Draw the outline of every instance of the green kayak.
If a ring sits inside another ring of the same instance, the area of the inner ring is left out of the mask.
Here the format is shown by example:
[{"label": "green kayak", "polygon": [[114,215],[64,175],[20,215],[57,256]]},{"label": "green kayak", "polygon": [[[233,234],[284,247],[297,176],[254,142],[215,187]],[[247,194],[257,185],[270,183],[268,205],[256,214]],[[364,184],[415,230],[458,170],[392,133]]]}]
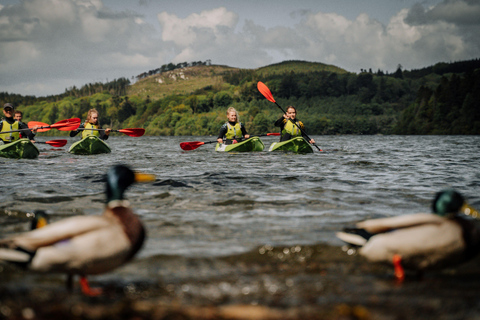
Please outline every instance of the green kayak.
[{"label": "green kayak", "polygon": [[244,152],[261,151],[265,148],[263,143],[259,137],[252,137],[250,138],[245,140],[241,142],[234,144],[227,145],[225,144],[221,144],[217,143],[215,149],[215,151],[224,152]]},{"label": "green kayak", "polygon": [[38,157],[39,151],[35,144],[31,142],[28,138],[23,138],[10,143],[4,145],[0,145],[0,157],[20,159],[23,158],[30,159],[34,159]]},{"label": "green kayak", "polygon": [[275,142],[270,146],[269,151],[285,151],[297,153],[313,153],[313,149],[311,145],[302,137],[296,137],[289,140],[281,142]]},{"label": "green kayak", "polygon": [[111,151],[110,147],[102,140],[95,136],[89,136],[76,142],[71,145],[68,152],[73,154],[82,155],[86,155],[106,153],[110,153]]}]

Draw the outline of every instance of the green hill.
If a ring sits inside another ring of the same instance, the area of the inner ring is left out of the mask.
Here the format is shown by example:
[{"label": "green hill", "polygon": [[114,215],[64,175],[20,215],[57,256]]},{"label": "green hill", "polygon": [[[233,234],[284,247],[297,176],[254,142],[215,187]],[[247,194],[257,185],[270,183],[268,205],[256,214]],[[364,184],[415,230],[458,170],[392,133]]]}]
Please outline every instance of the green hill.
[{"label": "green hill", "polygon": [[329,72],[341,74],[347,73],[347,71],[338,67],[321,63],[313,62],[301,61],[297,61],[286,61],[279,63],[259,68],[254,72],[258,76],[265,76],[292,73],[290,72],[299,73],[322,72]]},{"label": "green hill", "polygon": [[[242,69],[216,65],[182,63],[176,66],[172,64],[144,74],[132,85],[128,79],[122,78],[106,83],[87,84],[81,88],[70,87],[63,95],[38,98],[5,93],[0,93],[0,103],[11,102],[25,113],[25,119],[51,123],[68,118],[78,117],[85,119],[87,111],[95,107],[100,113],[101,124],[114,128],[144,127],[147,135],[216,135],[221,124],[226,121],[225,112],[228,107],[234,107],[239,111],[241,120],[253,135],[279,130],[272,124],[282,114],[276,105],[266,100],[257,90],[257,82],[262,81],[269,87],[276,101],[282,106],[294,105],[309,134],[480,134],[480,71],[477,60],[452,63],[444,63],[414,71],[403,71],[399,68],[394,74],[366,71],[356,74],[331,65],[302,61],[287,61],[255,69]],[[52,129],[46,135],[67,134]]]}]

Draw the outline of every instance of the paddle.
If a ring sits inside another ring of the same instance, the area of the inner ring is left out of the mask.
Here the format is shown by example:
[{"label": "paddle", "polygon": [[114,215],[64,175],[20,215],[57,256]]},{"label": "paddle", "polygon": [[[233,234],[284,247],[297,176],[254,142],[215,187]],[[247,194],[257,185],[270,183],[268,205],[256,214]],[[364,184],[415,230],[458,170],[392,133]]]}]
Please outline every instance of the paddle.
[{"label": "paddle", "polygon": [[[199,141],[185,142],[181,142],[180,145],[181,149],[188,151],[190,150],[194,150],[201,146],[202,145],[206,144],[217,143],[216,139],[215,141],[203,142]],[[266,134],[257,136],[257,137],[268,136],[278,136],[281,134],[279,133],[268,133]]]},{"label": "paddle", "polygon": [[[257,84],[257,87],[261,94],[268,100],[276,104],[285,115],[286,113],[283,109],[275,100],[271,92],[267,86],[263,83],[259,81]],[[312,140],[297,124],[290,119],[287,120],[289,120],[296,126],[309,141]],[[313,145],[319,150],[317,151],[322,151],[314,142]]]},{"label": "paddle", "polygon": [[[124,129],[114,130],[112,128],[111,132],[120,132],[132,137],[139,137],[144,135],[145,131],[145,129],[141,128],[128,128]],[[79,128],[75,130],[81,131],[79,130],[91,130],[100,131],[104,131],[107,129],[93,129]]]},{"label": "paddle", "polygon": [[71,131],[77,129],[80,124],[81,120],[78,118],[70,118],[72,119],[68,119],[62,120],[51,125],[41,122],[36,121],[32,121],[28,122],[28,127],[31,129],[37,126],[37,132],[43,132],[48,131],[53,128],[57,129],[61,131]]},{"label": "paddle", "polygon": [[34,143],[47,144],[48,144],[54,147],[62,147],[66,145],[67,144],[67,140],[65,139],[58,139],[56,140],[51,140],[43,142],[37,141]]}]

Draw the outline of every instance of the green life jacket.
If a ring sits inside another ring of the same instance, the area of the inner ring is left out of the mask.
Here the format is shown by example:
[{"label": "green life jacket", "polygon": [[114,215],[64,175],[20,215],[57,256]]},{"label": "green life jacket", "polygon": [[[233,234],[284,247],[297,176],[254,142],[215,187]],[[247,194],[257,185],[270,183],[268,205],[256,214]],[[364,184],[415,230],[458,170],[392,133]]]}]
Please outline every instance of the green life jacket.
[{"label": "green life jacket", "polygon": [[292,121],[288,120],[286,120],[286,122],[282,131],[282,136],[287,133],[291,135],[293,137],[300,136],[301,134],[301,130],[298,128],[302,125],[297,121],[294,123],[297,125],[294,125]]},{"label": "green life jacket", "polygon": [[1,133],[2,132],[10,131],[19,129],[19,123],[20,122],[16,121],[12,124],[9,124],[7,121],[3,121],[3,124],[2,129],[0,133],[0,139],[1,139],[6,143],[12,142],[17,140],[20,139],[20,134],[19,132]]},{"label": "green life jacket", "polygon": [[100,132],[96,130],[87,130],[90,129],[99,129],[100,126],[99,125],[95,125],[86,122],[84,125],[84,126],[86,130],[83,130],[82,133],[82,139],[86,138],[88,136],[95,136],[99,137],[100,136]]},{"label": "green life jacket", "polygon": [[225,133],[225,138],[229,140],[244,138],[241,130],[241,125],[238,121],[233,127],[229,122],[226,122],[228,130],[226,134]]}]

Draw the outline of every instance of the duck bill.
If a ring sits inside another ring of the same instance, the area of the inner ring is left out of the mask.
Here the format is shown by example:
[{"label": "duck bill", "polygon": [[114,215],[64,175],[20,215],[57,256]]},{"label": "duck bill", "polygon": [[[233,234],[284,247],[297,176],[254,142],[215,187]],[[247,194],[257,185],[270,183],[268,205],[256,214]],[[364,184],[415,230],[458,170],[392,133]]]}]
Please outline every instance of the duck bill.
[{"label": "duck bill", "polygon": [[135,181],[138,182],[152,182],[156,181],[156,177],[154,176],[156,175],[143,173],[137,172],[135,174]]},{"label": "duck bill", "polygon": [[468,204],[465,203],[462,207],[461,210],[464,214],[472,217],[476,219],[480,219],[480,217],[479,212]]}]

